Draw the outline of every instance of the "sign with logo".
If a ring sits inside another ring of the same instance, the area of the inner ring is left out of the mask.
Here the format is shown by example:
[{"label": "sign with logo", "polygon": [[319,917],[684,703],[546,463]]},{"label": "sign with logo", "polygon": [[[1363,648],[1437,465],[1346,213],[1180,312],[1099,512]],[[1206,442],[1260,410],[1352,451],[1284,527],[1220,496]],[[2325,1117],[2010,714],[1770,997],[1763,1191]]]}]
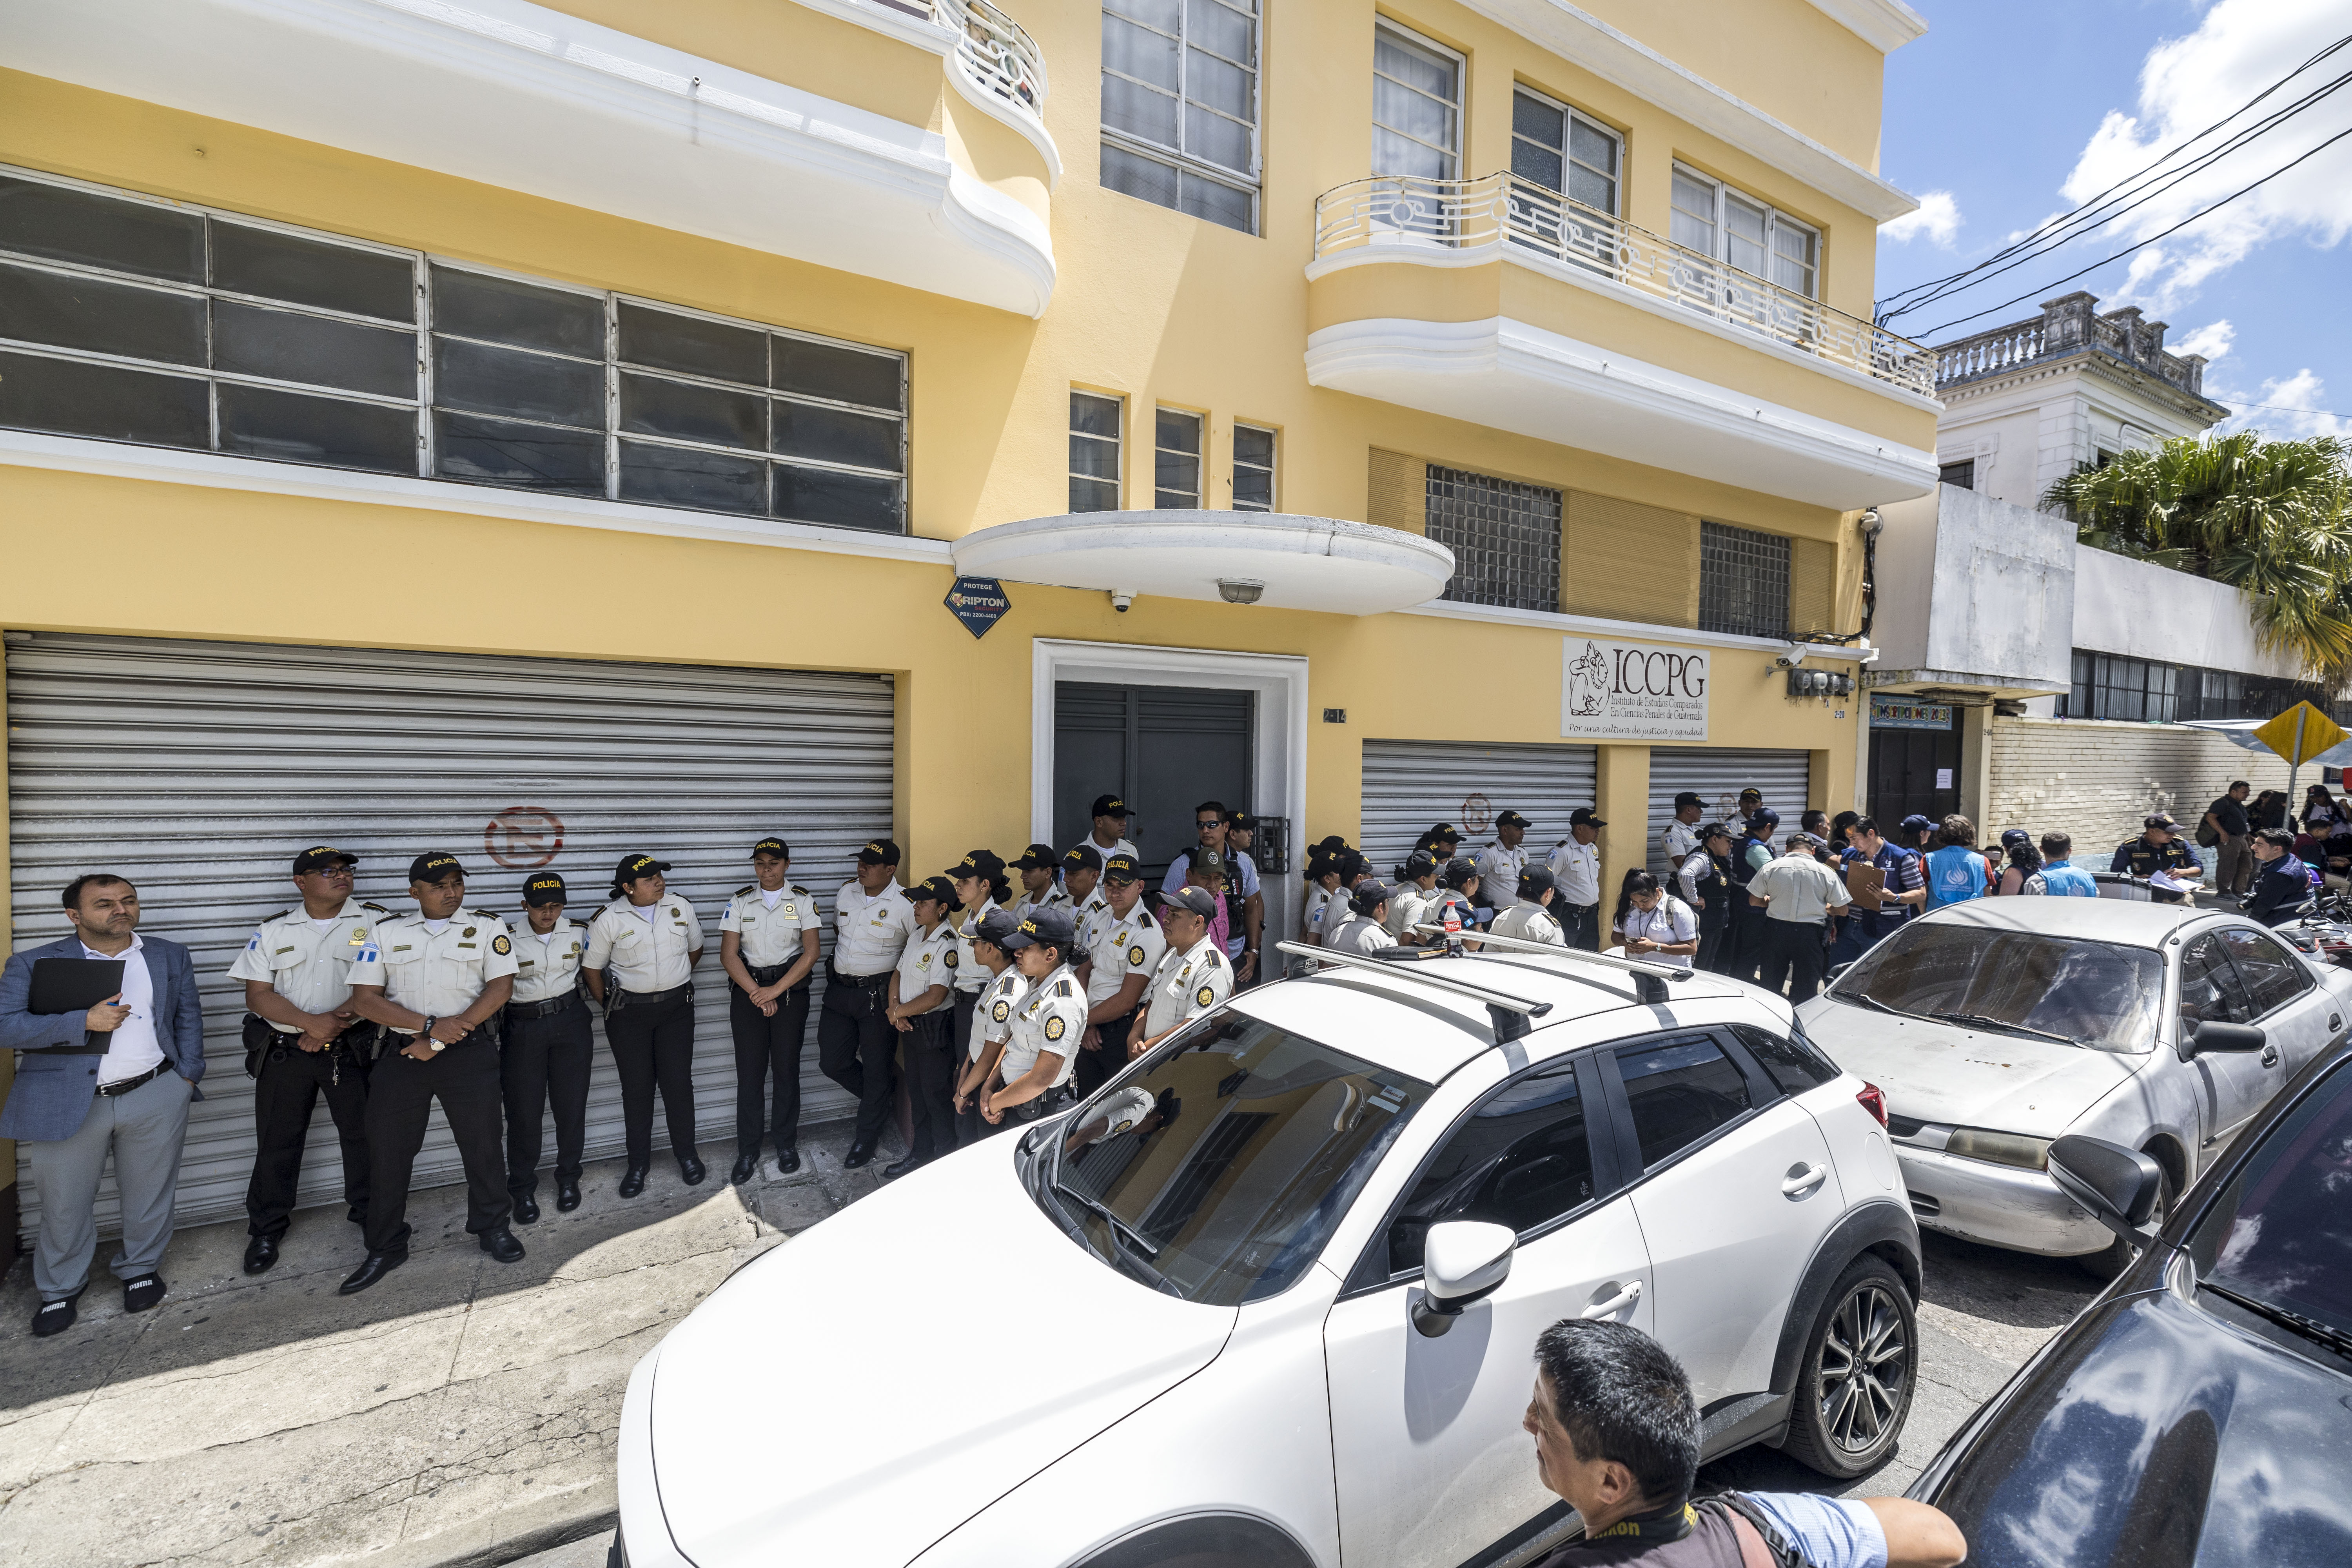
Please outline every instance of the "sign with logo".
[{"label": "sign with logo", "polygon": [[1951,728],[1954,710],[1949,704],[1918,702],[1898,696],[1872,695],[1869,722],[1872,729],[1947,731]]},{"label": "sign with logo", "polygon": [[530,868],[551,863],[563,846],[564,825],[553,813],[533,806],[510,806],[490,819],[484,829],[484,852],[499,866],[516,868]]},{"label": "sign with logo", "polygon": [[983,637],[995,623],[1009,612],[1011,605],[1001,582],[993,578],[959,577],[944,600],[946,605],[977,639]]},{"label": "sign with logo", "polygon": [[1569,737],[1695,742],[1706,740],[1709,654],[1701,650],[1612,641],[1573,636],[1564,638],[1561,734]]}]

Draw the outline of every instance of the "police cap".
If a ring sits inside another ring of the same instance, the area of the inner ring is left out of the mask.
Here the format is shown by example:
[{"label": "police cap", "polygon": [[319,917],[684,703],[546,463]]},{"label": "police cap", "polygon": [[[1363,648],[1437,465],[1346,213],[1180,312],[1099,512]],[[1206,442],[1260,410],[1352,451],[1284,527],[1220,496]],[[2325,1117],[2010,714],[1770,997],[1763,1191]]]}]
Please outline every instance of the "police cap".
[{"label": "police cap", "polygon": [[1403,877],[1407,879],[1414,879],[1431,873],[1438,868],[1438,861],[1435,856],[1426,849],[1416,849],[1405,860],[1402,868]]},{"label": "police cap", "polygon": [[1916,836],[1918,832],[1933,830],[1937,826],[1934,820],[1925,815],[1914,813],[1906,816],[1899,826],[1902,832],[1907,836]]},{"label": "police cap", "polygon": [[1578,807],[1571,815],[1570,826],[1582,826],[1597,828],[1607,826],[1606,820],[1599,816],[1593,809],[1589,807]]},{"label": "police cap", "polygon": [[906,896],[910,903],[928,900],[940,903],[944,910],[950,911],[961,907],[951,882],[946,876],[932,877],[906,889]]},{"label": "police cap", "polygon": [[1066,852],[1062,858],[1062,865],[1066,872],[1084,869],[1101,870],[1104,863],[1102,854],[1091,845],[1080,845]]},{"label": "police cap", "polygon": [[1123,852],[1111,855],[1104,863],[1104,879],[1108,882],[1126,883],[1140,880],[1140,871],[1136,858]]},{"label": "police cap", "polygon": [[979,938],[1000,947],[1006,947],[1006,940],[1019,928],[1020,921],[1011,910],[1000,907],[990,910],[979,922],[976,934]]},{"label": "police cap", "polygon": [[465,875],[462,866],[455,857],[445,852],[429,852],[412,860],[409,877],[411,882],[437,882],[453,875],[462,879]]},{"label": "police cap", "polygon": [[1049,844],[1032,843],[1020,857],[1009,863],[1012,869],[1054,868],[1057,862],[1057,857]]},{"label": "police cap", "polygon": [[1096,817],[1109,817],[1124,820],[1130,816],[1131,813],[1121,798],[1114,795],[1105,795],[1095,798],[1089,816]]},{"label": "police cap", "polygon": [[1165,895],[1163,908],[1181,910],[1197,915],[1205,920],[1213,920],[1218,911],[1218,900],[1205,889],[1185,887]]},{"label": "police cap", "polygon": [[1200,849],[1192,853],[1189,865],[1190,874],[1205,878],[1213,876],[1222,879],[1230,876],[1230,868],[1223,852],[1212,849]]},{"label": "police cap", "polygon": [[886,839],[866,841],[856,857],[857,864],[870,866],[898,866],[901,859],[901,851],[896,842]]},{"label": "police cap", "polygon": [[1533,902],[1539,900],[1542,893],[1556,889],[1556,878],[1548,867],[1532,866],[1526,868],[1519,876],[1517,891],[1518,899]]},{"label": "police cap", "polygon": [[1368,914],[1393,898],[1395,891],[1393,885],[1382,879],[1372,878],[1358,884],[1353,891],[1353,905],[1359,912]]},{"label": "police cap", "polygon": [[1688,806],[1697,806],[1704,808],[1706,803],[1704,797],[1695,792],[1684,791],[1677,794],[1675,799],[1675,808],[1678,811]]},{"label": "police cap", "polygon": [[1001,878],[1005,868],[1004,860],[992,851],[983,848],[969,852],[956,866],[950,868],[949,876],[959,879],[971,878],[992,881]]},{"label": "police cap", "polygon": [[2179,825],[2168,813],[2155,813],[2147,815],[2144,820],[2144,830],[2164,830],[2169,832],[2179,832]]},{"label": "police cap", "polygon": [[1448,888],[1461,889],[1477,875],[1475,859],[1464,857],[1458,857],[1447,861],[1444,872],[1444,882]]},{"label": "police cap", "polygon": [[671,863],[657,860],[647,855],[638,853],[621,857],[614,879],[616,884],[625,885],[643,878],[665,872],[671,868]]},{"label": "police cap", "polygon": [[1498,828],[1506,826],[1518,826],[1523,827],[1531,826],[1528,819],[1515,810],[1505,810],[1494,819],[1495,826]]},{"label": "police cap", "polygon": [[328,846],[316,846],[302,852],[294,858],[292,865],[293,874],[299,875],[320,870],[334,865],[354,866],[359,862],[356,856]]},{"label": "police cap", "polygon": [[1015,929],[999,941],[997,944],[1011,952],[1040,943],[1058,945],[1066,950],[1075,942],[1075,921],[1071,912],[1064,909],[1040,907],[1030,910]]},{"label": "police cap", "polygon": [[538,872],[527,879],[523,889],[524,903],[530,906],[561,905],[568,901],[563,878],[554,872]]},{"label": "police cap", "polygon": [[751,850],[751,857],[755,858],[761,855],[771,855],[782,859],[790,860],[790,851],[786,841],[778,837],[770,836],[757,842]]},{"label": "police cap", "polygon": [[1770,808],[1759,806],[1749,816],[1748,824],[1751,828],[1760,827],[1768,829],[1777,826],[1780,820],[1778,814]]}]

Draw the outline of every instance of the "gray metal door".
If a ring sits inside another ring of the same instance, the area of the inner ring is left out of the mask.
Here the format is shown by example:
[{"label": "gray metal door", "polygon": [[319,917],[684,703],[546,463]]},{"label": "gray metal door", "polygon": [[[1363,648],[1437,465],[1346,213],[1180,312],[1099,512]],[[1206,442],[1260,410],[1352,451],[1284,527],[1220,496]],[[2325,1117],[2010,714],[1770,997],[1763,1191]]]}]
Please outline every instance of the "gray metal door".
[{"label": "gray metal door", "polygon": [[[1568,835],[1571,811],[1596,803],[1597,750],[1591,745],[1477,743],[1374,739],[1364,742],[1361,845],[1380,877],[1391,877],[1421,835],[1441,821],[1462,829],[1465,855],[1494,840],[1492,819],[1505,810],[1515,810],[1530,821],[1525,841],[1538,861]],[[1305,844],[1324,837],[1310,825]]]},{"label": "gray metal door", "polygon": [[1756,787],[1782,821],[1773,841],[1777,848],[1809,805],[1810,752],[1801,750],[1656,747],[1651,749],[1647,831],[1647,862],[1652,872],[1664,876],[1667,871],[1661,843],[1664,829],[1674,818],[1674,798],[1685,789],[1701,795],[1707,803],[1703,821],[1723,821],[1738,826],[1737,797],[1744,788]]},{"label": "gray metal door", "polygon": [[[179,1184],[179,1218],[191,1223],[241,1213],[253,1152],[252,1085],[242,1071],[242,986],[225,973],[257,921],[291,907],[290,858],[303,846],[328,841],[359,855],[359,896],[405,911],[405,867],[418,852],[446,848],[467,865],[469,903],[520,921],[521,879],[543,864],[565,875],[575,917],[594,912],[620,855],[641,848],[674,863],[669,884],[694,902],[710,941],[698,977],[697,1121],[708,1138],[732,1130],[735,1089],[716,924],[726,898],[748,880],[748,846],[771,832],[793,845],[793,879],[815,891],[827,917],[859,844],[891,831],[894,692],[883,676],[8,633],[6,656],[13,940],[17,952],[68,933],[58,893],[79,871],[113,869],[139,885],[143,930],[189,945],[202,985],[208,1052],[204,1100],[194,1107]],[[620,1093],[608,1054],[599,1046],[590,1102],[589,1155],[621,1152]],[[331,1202],[340,1194],[340,1158],[324,1108],[316,1113],[302,1174],[302,1202]],[[438,1110],[416,1170],[419,1185],[462,1179]],[[803,1057],[804,1120],[846,1112],[848,1100],[817,1072],[813,1043]],[[24,1226],[37,1223],[37,1187],[24,1185]],[[111,1181],[101,1195],[101,1225],[115,1215]]]},{"label": "gray metal door", "polygon": [[1151,886],[1156,886],[1173,858],[1198,842],[1194,807],[1212,799],[1233,810],[1253,810],[1255,693],[1248,690],[1065,681],[1056,683],[1054,807],[1055,845],[1063,850],[1086,839],[1091,829],[1090,804],[1102,794],[1120,795],[1133,813],[1129,835],[1139,851]]}]

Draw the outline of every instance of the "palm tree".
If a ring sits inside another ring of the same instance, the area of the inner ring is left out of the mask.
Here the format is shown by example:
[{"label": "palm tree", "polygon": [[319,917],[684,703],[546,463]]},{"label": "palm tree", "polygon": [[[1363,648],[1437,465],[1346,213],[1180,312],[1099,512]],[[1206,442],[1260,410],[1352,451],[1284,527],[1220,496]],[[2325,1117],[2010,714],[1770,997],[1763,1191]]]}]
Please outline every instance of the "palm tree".
[{"label": "palm tree", "polygon": [[2041,500],[2044,509],[2063,510],[2076,521],[2081,542],[2199,574],[2237,587],[2257,600],[2256,628],[2264,647],[2301,659],[2312,675],[2336,689],[2352,674],[2352,479],[2346,445],[2333,437],[2269,442],[2252,430],[2222,437],[2168,439],[2155,448],[2123,452],[2101,468],[2085,467],[2050,486]]}]

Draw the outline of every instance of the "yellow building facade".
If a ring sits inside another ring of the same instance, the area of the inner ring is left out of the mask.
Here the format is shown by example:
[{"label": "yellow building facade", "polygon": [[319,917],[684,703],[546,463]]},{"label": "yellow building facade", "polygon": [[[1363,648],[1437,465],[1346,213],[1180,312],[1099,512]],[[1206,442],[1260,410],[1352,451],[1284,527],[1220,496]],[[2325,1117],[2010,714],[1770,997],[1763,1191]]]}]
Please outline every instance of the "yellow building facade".
[{"label": "yellow building facade", "polygon": [[[407,856],[450,847],[475,867],[477,900],[508,910],[542,852],[588,902],[620,849],[673,855],[709,916],[760,831],[795,841],[795,875],[828,896],[866,836],[897,837],[911,879],[981,847],[1074,841],[1071,801],[1123,791],[1145,812],[1147,859],[1173,854],[1200,777],[1274,823],[1268,904],[1286,921],[1303,845],[1336,832],[1392,860],[1429,822],[1522,808],[1548,849],[1573,797],[1606,816],[1604,889],[1653,854],[1667,782],[1695,783],[1716,811],[1760,768],[1783,815],[1854,799],[1866,509],[1934,486],[1932,366],[1869,324],[1875,226],[1911,205],[1875,174],[1883,54],[1919,30],[1897,0],[1254,5],[695,0],[667,5],[320,0],[260,19],[228,3],[118,0],[23,22],[0,81],[0,627],[8,631],[13,930],[19,943],[60,932],[55,889],[101,862],[141,881],[152,930],[192,938],[206,972],[286,897],[282,862],[309,841],[361,848],[362,895],[394,900]],[[209,992],[220,1173],[208,1213],[234,1209],[236,1003]],[[597,737],[648,735],[698,702],[725,718],[615,773]],[[961,578],[994,579],[1010,608],[979,637],[943,601]],[[729,1120],[722,1009],[706,1006],[706,1121]],[[420,743],[403,759],[400,705],[421,691]],[[1089,741],[1080,699],[1129,703]],[[793,742],[766,751],[743,713],[772,715]]]}]

